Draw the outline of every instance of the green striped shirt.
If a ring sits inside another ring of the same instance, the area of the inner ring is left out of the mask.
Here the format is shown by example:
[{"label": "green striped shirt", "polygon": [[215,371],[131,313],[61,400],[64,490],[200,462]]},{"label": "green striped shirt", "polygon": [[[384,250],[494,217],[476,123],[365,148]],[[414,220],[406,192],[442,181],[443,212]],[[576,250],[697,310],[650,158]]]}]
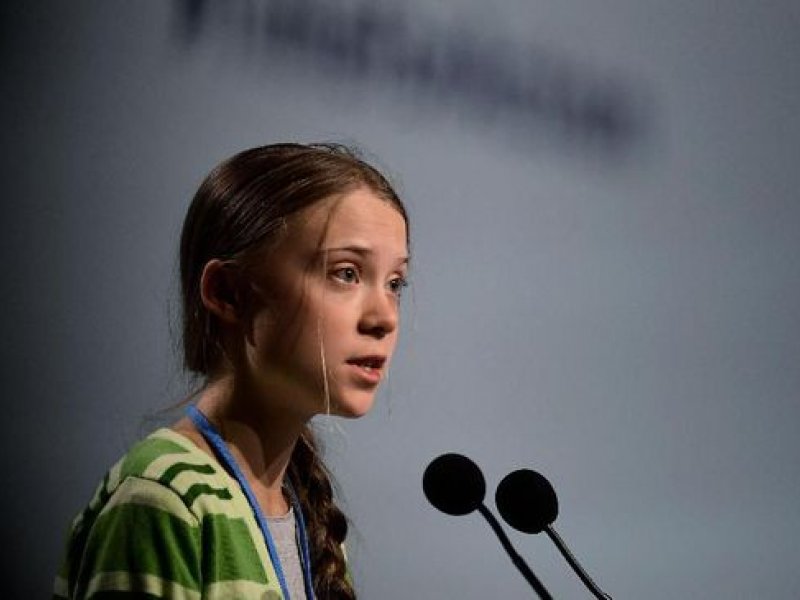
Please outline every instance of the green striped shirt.
[{"label": "green striped shirt", "polygon": [[281,599],[280,587],[263,538],[246,498],[235,481],[209,456],[180,434],[168,429],[160,429],[133,447],[105,476],[88,505],[73,521],[67,544],[66,555],[55,582],[54,599],[155,598],[196,599],[238,598]]}]

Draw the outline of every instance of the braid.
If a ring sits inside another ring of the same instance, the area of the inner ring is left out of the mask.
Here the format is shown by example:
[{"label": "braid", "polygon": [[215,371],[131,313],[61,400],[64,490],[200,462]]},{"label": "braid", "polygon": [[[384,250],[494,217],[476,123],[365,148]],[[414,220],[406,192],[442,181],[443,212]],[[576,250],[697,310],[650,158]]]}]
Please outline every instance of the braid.
[{"label": "braid", "polygon": [[320,457],[315,439],[311,430],[306,426],[293,452],[288,469],[290,480],[297,494],[307,526],[308,533],[315,595],[320,600],[355,600],[356,595],[349,577],[342,544],[346,536],[348,527],[346,517],[334,502],[330,475]]}]

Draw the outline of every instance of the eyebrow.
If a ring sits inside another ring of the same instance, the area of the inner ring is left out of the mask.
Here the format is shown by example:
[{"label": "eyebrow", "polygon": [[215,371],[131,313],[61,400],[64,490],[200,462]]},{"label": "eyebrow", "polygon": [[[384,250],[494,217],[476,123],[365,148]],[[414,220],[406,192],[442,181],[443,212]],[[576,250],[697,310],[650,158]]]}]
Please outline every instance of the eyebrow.
[{"label": "eyebrow", "polygon": [[[354,245],[348,245],[348,246],[324,248],[320,250],[320,253],[324,255],[334,252],[343,252],[341,251],[351,252],[363,256],[373,255],[374,251],[370,248],[364,246]],[[404,264],[409,263],[410,259],[408,255],[399,257],[399,261]]]}]

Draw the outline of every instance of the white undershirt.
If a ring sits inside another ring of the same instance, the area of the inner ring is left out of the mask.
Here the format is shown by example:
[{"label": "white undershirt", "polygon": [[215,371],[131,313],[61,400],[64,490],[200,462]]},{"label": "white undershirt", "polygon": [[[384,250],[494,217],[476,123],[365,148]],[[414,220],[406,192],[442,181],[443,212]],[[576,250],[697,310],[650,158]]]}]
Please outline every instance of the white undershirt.
[{"label": "white undershirt", "polygon": [[295,517],[293,509],[290,505],[288,513],[282,516],[273,517],[267,516],[267,521],[270,533],[273,539],[283,571],[291,600],[307,600],[305,589],[303,571],[300,559],[297,536]]}]

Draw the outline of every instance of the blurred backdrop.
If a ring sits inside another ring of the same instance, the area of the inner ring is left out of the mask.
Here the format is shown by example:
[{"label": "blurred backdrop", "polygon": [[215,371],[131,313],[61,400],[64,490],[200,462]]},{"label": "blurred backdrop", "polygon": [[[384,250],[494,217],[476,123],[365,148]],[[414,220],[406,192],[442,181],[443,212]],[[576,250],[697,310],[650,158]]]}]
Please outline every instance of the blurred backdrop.
[{"label": "blurred backdrop", "polygon": [[[464,452],[484,469],[491,499],[499,479],[515,468],[531,467],[551,478],[561,501],[558,529],[601,586],[616,598],[795,598],[800,584],[800,369],[800,116],[800,10],[794,1],[620,0],[600,4],[582,0],[487,3],[474,0],[153,2],[28,0],[2,4],[2,218],[3,528],[6,597],[47,597],[69,522],[90,496],[104,470],[186,393],[176,350],[176,249],[181,220],[194,190],[210,167],[240,149],[276,141],[337,141],[355,144],[392,176],[412,212],[413,288],[404,301],[405,329],[389,382],[372,414],[358,422],[320,421],[353,530],[350,546],[358,589],[364,599],[524,598],[533,596],[479,515],[448,517],[432,509],[421,492],[421,473],[432,458],[446,451]],[[548,539],[509,532],[512,540],[556,598],[589,597]]]}]

